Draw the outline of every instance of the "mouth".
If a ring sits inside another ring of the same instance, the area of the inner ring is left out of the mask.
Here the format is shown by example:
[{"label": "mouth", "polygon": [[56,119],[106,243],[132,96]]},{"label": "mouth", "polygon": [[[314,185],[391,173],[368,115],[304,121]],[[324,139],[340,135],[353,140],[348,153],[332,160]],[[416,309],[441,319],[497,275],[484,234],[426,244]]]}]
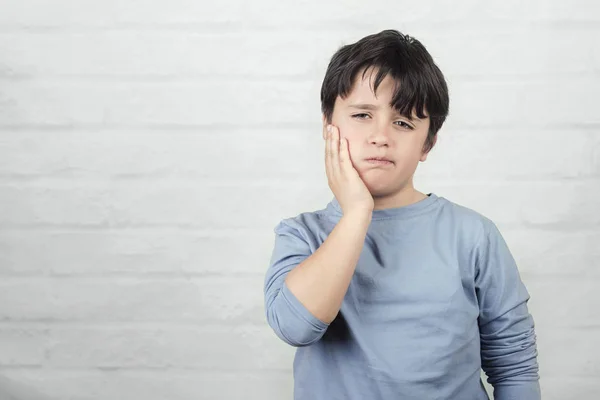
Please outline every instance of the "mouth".
[{"label": "mouth", "polygon": [[371,164],[380,165],[391,165],[395,164],[390,160],[386,158],[380,157],[370,157],[372,158],[368,158],[364,161],[366,161]]}]

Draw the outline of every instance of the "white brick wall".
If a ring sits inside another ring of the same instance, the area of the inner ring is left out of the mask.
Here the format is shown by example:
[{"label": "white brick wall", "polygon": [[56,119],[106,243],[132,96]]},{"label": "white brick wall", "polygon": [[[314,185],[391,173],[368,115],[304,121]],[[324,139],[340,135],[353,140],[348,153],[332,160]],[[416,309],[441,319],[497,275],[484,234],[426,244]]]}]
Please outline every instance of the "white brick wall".
[{"label": "white brick wall", "polygon": [[323,169],[319,114],[319,87],[329,58],[340,45],[386,28],[397,28],[422,40],[445,73],[451,90],[451,114],[428,161],[417,169],[416,186],[478,210],[498,223],[514,254],[532,296],[530,307],[536,321],[544,400],[591,399],[600,394],[600,307],[598,260],[600,256],[600,116],[596,94],[600,93],[600,3],[593,1],[414,2],[403,1],[285,2],[273,0],[204,2],[192,0],[148,1],[2,0],[0,11],[0,400],[96,400],[291,399],[293,350],[278,340],[266,325],[263,312],[262,282],[273,242],[273,227],[281,218],[324,206],[331,198]]}]

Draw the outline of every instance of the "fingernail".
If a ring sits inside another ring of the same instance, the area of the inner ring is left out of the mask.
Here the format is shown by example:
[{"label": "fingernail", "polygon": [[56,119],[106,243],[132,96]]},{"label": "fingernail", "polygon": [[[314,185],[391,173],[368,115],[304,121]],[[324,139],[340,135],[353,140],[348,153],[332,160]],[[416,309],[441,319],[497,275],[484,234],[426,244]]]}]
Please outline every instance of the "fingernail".
[{"label": "fingernail", "polygon": [[327,125],[327,131],[330,132],[332,131],[332,126],[331,125]]}]

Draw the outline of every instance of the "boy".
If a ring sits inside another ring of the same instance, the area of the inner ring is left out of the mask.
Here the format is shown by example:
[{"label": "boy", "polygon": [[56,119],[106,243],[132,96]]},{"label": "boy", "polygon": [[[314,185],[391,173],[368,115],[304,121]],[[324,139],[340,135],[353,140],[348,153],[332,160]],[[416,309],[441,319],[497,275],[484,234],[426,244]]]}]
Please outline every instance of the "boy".
[{"label": "boy", "polygon": [[424,162],[448,113],[449,101],[446,81],[424,46],[414,38],[389,29],[339,49],[330,61],[321,90],[326,173],[334,197],[326,208],[283,220],[275,227],[276,241],[264,283],[267,322],[281,339],[297,348],[294,362],[295,400],[395,400],[469,400],[488,399],[479,374],[482,367],[487,374],[496,400],[539,400],[540,394],[534,321],[526,306],[530,296],[520,278],[515,262],[495,223],[483,216],[433,193],[424,194],[413,188],[413,176],[419,161]]}]

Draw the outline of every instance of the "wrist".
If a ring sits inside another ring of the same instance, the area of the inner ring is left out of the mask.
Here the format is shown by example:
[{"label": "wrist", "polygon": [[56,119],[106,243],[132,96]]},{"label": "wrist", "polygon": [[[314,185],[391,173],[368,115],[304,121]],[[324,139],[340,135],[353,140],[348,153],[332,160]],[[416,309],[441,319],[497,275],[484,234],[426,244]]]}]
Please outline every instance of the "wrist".
[{"label": "wrist", "polygon": [[368,221],[370,222],[372,216],[373,210],[370,208],[365,207],[363,208],[354,208],[350,210],[346,211],[343,211],[343,218],[355,220],[360,221]]}]

